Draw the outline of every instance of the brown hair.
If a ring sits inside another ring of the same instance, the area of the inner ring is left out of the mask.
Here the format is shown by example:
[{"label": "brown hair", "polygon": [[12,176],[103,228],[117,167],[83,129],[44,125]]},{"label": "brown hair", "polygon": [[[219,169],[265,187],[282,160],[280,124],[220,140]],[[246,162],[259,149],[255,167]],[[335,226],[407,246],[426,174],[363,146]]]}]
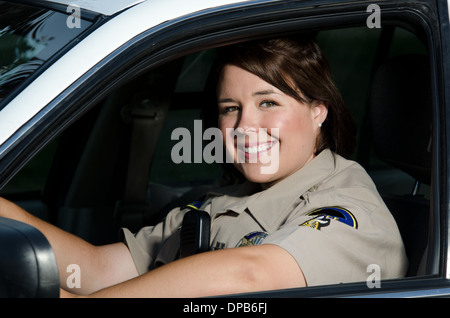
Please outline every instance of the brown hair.
[{"label": "brown hair", "polygon": [[[349,112],[346,107],[340,94],[332,79],[330,68],[319,47],[314,41],[308,39],[286,38],[278,38],[242,43],[222,48],[219,53],[218,64],[216,68],[216,80],[218,79],[224,65],[232,64],[256,75],[265,81],[279,89],[284,93],[302,102],[310,103],[314,101],[323,102],[328,108],[327,118],[323,124],[316,143],[316,154],[327,148],[344,157],[348,157],[353,153],[356,143],[356,127]],[[301,92],[305,98],[301,97]]]}]

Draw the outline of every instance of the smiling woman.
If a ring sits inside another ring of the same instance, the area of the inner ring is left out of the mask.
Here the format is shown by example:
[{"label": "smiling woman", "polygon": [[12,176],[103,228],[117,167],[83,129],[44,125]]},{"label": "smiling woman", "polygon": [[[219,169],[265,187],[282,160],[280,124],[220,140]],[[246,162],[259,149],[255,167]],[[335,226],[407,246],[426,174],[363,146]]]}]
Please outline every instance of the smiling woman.
[{"label": "smiling woman", "polygon": [[[407,264],[403,243],[395,222],[383,202],[370,178],[360,165],[343,157],[349,154],[353,143],[346,147],[342,137],[353,138],[349,116],[331,79],[327,65],[318,46],[299,37],[250,42],[226,48],[226,61],[219,56],[217,70],[217,104],[210,104],[206,112],[214,114],[227,151],[233,154],[233,164],[244,178],[245,182],[209,191],[201,201],[175,208],[158,224],[144,227],[136,232],[122,228],[122,242],[96,246],[33,217],[8,201],[0,200],[0,215],[15,218],[35,226],[45,234],[54,248],[60,270],[64,272],[69,264],[78,264],[87,278],[79,290],[70,289],[61,278],[62,286],[66,290],[103,297],[143,297],[148,296],[183,297],[204,296],[362,281],[367,279],[367,269],[372,263],[380,266],[382,279],[404,277]],[[196,245],[198,239],[207,245],[207,252],[182,257],[180,247]],[[262,173],[270,157],[275,157],[279,165],[269,173]],[[198,228],[195,222],[187,223],[185,216],[199,215]],[[296,69],[285,66],[295,60],[298,64]],[[274,61],[280,66],[279,72],[272,71]],[[270,80],[270,71],[276,80]],[[62,296],[72,296],[63,291]]]},{"label": "smiling woman", "polygon": [[[255,97],[276,91],[292,98],[301,103],[310,105],[315,101],[315,106],[322,105],[326,107],[329,114],[317,141],[317,153],[326,148],[330,149],[345,157],[350,156],[354,152],[356,128],[350,114],[346,109],[342,98],[333,81],[328,64],[316,43],[307,39],[301,39],[300,47],[296,39],[288,38],[238,45],[223,50],[218,62],[222,65],[233,65],[253,74],[270,85],[269,89],[263,89],[259,92],[254,92]],[[220,67],[216,70],[220,73]]]},{"label": "smiling woman", "polygon": [[[349,155],[354,145],[353,127],[348,113],[333,83],[326,63],[319,48],[314,42],[290,38],[245,43],[225,48],[216,65],[217,105],[210,104],[205,113],[221,130],[227,152],[233,155],[233,164],[246,181],[242,184],[211,191],[199,206],[211,216],[211,245],[213,252],[186,258],[172,263],[177,257],[178,235],[176,230],[190,206],[172,210],[162,224],[145,228],[134,234],[124,229],[124,238],[139,272],[150,281],[175,270],[179,266],[189,266],[191,261],[207,273],[220,263],[235,274],[221,270],[228,279],[222,290],[209,290],[213,293],[228,292],[230,288],[237,292],[241,289],[234,285],[233,275],[249,275],[251,284],[246,287],[250,291],[274,287],[271,283],[278,282],[282,287],[365,281],[369,264],[378,264],[382,270],[382,278],[403,277],[407,262],[401,238],[394,220],[378,194],[372,181],[362,167],[340,155]],[[279,162],[279,169],[265,174],[261,172],[269,156],[275,156]],[[149,252],[162,235],[164,241],[157,253]],[[242,266],[248,268],[260,268],[252,273],[236,270]],[[284,271],[275,273],[268,269],[283,265]],[[293,70],[289,60],[298,64]],[[231,248],[246,246],[244,250]]]},{"label": "smiling woman", "polygon": [[[224,134],[227,152],[235,154],[235,167],[250,181],[264,184],[268,187],[292,174],[313,159],[315,151],[315,141],[319,132],[319,125],[325,120],[327,113],[327,107],[322,103],[318,103],[312,107],[289,96],[252,74],[238,67],[230,65],[223,68],[223,73],[219,86],[219,126]],[[261,172],[263,163],[271,162],[274,157],[279,162],[277,169],[270,174]],[[239,130],[244,138],[236,138],[228,132],[230,127]],[[238,162],[239,152],[245,156],[245,162]],[[223,96],[233,96],[229,98]],[[231,107],[229,105],[239,105]]]}]

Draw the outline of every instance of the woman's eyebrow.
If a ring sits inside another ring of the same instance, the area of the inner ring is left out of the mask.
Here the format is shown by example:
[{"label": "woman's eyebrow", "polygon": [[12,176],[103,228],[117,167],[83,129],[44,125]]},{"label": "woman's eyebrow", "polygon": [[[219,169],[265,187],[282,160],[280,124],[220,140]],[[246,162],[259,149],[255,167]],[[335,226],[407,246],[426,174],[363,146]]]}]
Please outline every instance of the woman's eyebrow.
[{"label": "woman's eyebrow", "polygon": [[257,91],[252,94],[253,96],[268,95],[277,94],[275,95],[280,95],[280,94],[272,89],[265,89],[267,90]]},{"label": "woman's eyebrow", "polygon": [[220,98],[218,101],[218,103],[236,103],[236,101],[234,99],[230,98]]},{"label": "woman's eyebrow", "polygon": [[[252,96],[271,95],[276,94],[274,95],[279,95],[281,94],[277,92],[272,89],[267,89],[265,90],[257,91],[253,93],[252,92]],[[218,101],[218,103],[237,103],[237,101],[232,98],[219,98]]]}]

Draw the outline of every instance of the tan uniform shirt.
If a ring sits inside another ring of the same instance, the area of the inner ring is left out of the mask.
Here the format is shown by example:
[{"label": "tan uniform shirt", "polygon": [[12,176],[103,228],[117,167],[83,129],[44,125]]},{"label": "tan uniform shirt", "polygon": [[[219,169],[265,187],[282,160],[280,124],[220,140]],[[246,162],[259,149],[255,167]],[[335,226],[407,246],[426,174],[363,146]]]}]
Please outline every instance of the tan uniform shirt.
[{"label": "tan uniform shirt", "polygon": [[[368,266],[372,264],[379,266],[381,279],[401,277],[405,275],[408,263],[401,238],[396,223],[380,197],[371,179],[359,164],[336,155],[329,150],[325,150],[304,167],[292,175],[263,191],[258,190],[258,185],[247,182],[241,185],[229,187],[210,193],[202,208],[211,215],[211,250],[241,246],[263,244],[275,244],[287,250],[295,259],[304,273],[308,286],[360,281],[366,281],[372,272],[368,272]],[[164,222],[152,227],[146,227],[134,234],[124,228],[124,240],[128,246],[140,274],[176,259],[179,247],[179,230],[185,210],[177,208],[170,212]]]}]

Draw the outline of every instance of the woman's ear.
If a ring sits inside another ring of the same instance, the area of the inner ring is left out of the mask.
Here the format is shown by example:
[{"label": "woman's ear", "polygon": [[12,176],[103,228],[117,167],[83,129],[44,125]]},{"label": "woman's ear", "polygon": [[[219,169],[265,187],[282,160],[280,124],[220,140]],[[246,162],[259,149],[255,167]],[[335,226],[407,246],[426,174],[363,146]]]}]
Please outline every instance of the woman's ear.
[{"label": "woman's ear", "polygon": [[328,107],[327,103],[319,101],[313,106],[314,108],[313,110],[315,123],[320,127],[325,120],[327,116],[328,112]]}]

